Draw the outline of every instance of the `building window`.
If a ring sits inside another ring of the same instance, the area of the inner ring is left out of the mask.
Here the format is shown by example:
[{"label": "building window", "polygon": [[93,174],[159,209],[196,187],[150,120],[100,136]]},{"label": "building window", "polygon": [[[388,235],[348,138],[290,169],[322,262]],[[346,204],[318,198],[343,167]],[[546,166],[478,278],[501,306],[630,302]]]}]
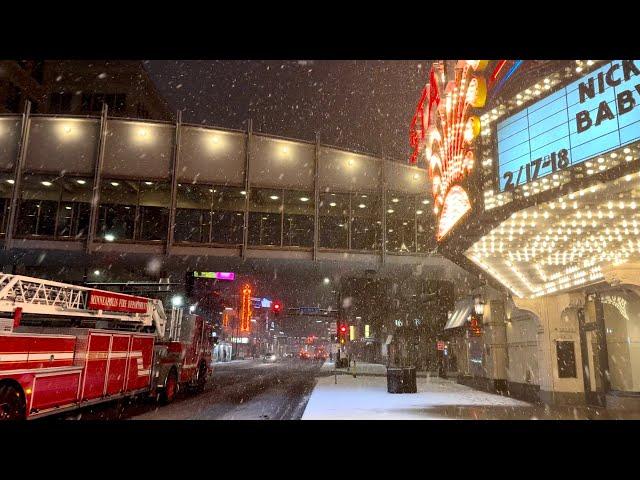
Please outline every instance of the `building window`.
[{"label": "building window", "polygon": [[558,374],[558,378],[577,378],[574,342],[572,341],[557,341],[556,344],[557,352]]},{"label": "building window", "polygon": [[386,226],[387,230],[386,241],[386,251],[405,253],[415,252],[415,236],[416,220],[415,197],[412,195],[404,195],[388,192],[386,209],[387,215]]},{"label": "building window", "polygon": [[381,203],[380,196],[376,194],[353,193],[351,196],[351,243],[350,248],[354,250],[379,250],[381,246],[381,226],[382,222]]},{"label": "building window", "polygon": [[150,241],[166,241],[168,230],[169,208],[171,193],[171,188],[169,182],[144,181],[140,183],[139,208],[139,227],[136,239]]},{"label": "building window", "polygon": [[417,246],[417,252],[429,252],[435,248],[435,225],[431,199],[427,196],[421,195],[416,195],[416,212]]},{"label": "building window", "polygon": [[212,189],[213,200],[211,216],[211,242],[216,244],[237,245],[241,245],[243,241],[244,215],[245,199],[244,191],[241,187],[218,186],[213,186]]},{"label": "building window", "polygon": [[167,237],[170,199],[170,186],[168,182],[146,181],[135,181],[111,179],[105,179],[102,184],[101,195],[100,215],[98,229],[98,240],[103,240],[108,242],[126,240],[155,241],[165,241]]},{"label": "building window", "polygon": [[90,221],[91,204],[93,192],[93,184],[92,179],[86,178],[66,177],[60,180],[61,186],[61,198],[58,210],[58,216],[56,230],[56,238],[75,239],[87,238]]},{"label": "building window", "polygon": [[51,113],[71,113],[72,94],[63,92],[53,92],[50,97],[50,102],[49,109]]},{"label": "building window", "polygon": [[283,246],[290,247],[313,247],[314,221],[314,201],[312,192],[296,191],[284,191],[284,217]]},{"label": "building window", "polygon": [[175,242],[199,243],[209,243],[210,239],[211,215],[211,211],[213,188],[207,185],[178,184],[177,195],[177,208],[175,220],[174,239]]},{"label": "building window", "polygon": [[89,223],[91,196],[92,192],[90,179],[70,177],[57,177],[26,174],[23,179],[23,183],[16,225],[16,235],[28,237],[45,237],[55,239],[78,239],[86,237]]},{"label": "building window", "polygon": [[0,234],[5,234],[9,215],[10,206],[13,187],[13,175],[8,173],[2,173],[0,176]]},{"label": "building window", "polygon": [[248,242],[251,245],[264,246],[281,246],[282,242],[282,223],[283,201],[283,191],[274,189],[255,189],[250,192],[249,213],[249,223]]},{"label": "building window", "polygon": [[350,202],[350,195],[338,193],[321,193],[319,207],[319,247],[333,249],[338,249],[345,250],[349,248],[348,241],[349,232]]},{"label": "building window", "polygon": [[106,96],[102,93],[83,93],[81,103],[81,113],[89,114],[96,113],[100,113]]},{"label": "building window", "polygon": [[126,113],[126,94],[113,93],[111,94],[106,94],[104,97],[104,101],[108,107],[108,111],[114,114],[119,115]]},{"label": "building window", "polygon": [[101,240],[110,241],[133,240],[137,214],[138,196],[140,187],[139,182],[120,180],[114,180],[104,179],[101,187],[100,206],[100,215],[97,238]]}]

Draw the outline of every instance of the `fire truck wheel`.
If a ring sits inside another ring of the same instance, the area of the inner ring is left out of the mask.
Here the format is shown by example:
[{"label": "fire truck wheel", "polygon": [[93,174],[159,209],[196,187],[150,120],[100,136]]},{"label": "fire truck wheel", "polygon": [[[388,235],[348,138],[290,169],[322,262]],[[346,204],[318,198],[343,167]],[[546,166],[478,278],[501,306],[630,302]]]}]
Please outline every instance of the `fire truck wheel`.
[{"label": "fire truck wheel", "polygon": [[25,401],[19,388],[7,383],[0,384],[0,420],[23,420],[25,417]]},{"label": "fire truck wheel", "polygon": [[160,402],[163,404],[169,404],[174,400],[177,393],[178,387],[178,380],[176,371],[173,368],[169,373],[166,382],[165,387],[162,391],[160,397]]}]

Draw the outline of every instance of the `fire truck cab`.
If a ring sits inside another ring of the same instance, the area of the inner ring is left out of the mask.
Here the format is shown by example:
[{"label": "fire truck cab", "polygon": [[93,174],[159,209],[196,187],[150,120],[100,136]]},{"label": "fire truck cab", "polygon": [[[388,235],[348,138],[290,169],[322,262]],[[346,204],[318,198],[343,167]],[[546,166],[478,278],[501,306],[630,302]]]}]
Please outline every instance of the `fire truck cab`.
[{"label": "fire truck cab", "polygon": [[190,386],[202,390],[210,371],[212,348],[212,328],[202,317],[183,313],[182,309],[173,309],[168,319],[161,301],[18,275],[0,274],[0,419],[29,419],[75,409],[94,404],[137,395],[146,395],[164,402],[171,402],[180,388]]}]

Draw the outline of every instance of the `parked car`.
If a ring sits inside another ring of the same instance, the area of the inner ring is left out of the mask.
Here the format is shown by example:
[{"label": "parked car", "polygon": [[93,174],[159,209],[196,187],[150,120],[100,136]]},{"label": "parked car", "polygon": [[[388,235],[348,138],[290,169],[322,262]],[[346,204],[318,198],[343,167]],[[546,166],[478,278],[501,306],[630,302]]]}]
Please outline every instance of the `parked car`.
[{"label": "parked car", "polygon": [[272,363],[277,361],[277,357],[275,353],[267,353],[263,355],[262,360],[263,362],[268,363]]}]

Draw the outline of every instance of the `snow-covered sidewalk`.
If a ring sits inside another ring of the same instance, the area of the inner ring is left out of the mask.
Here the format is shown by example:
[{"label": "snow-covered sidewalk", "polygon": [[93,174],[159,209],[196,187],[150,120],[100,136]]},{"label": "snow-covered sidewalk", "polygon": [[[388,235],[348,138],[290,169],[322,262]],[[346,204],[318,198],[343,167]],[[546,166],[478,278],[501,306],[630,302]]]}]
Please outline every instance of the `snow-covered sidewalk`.
[{"label": "snow-covered sidewalk", "polygon": [[[531,418],[534,414],[527,416],[529,410],[535,409],[533,405],[507,397],[479,391],[453,382],[435,377],[417,379],[418,394],[387,394],[386,377],[374,376],[363,376],[355,378],[349,375],[339,375],[336,386],[334,376],[320,377],[302,416],[302,420],[341,419],[452,419],[511,418]],[[323,370],[330,368],[325,364]],[[509,414],[518,413],[516,417]]]}]

